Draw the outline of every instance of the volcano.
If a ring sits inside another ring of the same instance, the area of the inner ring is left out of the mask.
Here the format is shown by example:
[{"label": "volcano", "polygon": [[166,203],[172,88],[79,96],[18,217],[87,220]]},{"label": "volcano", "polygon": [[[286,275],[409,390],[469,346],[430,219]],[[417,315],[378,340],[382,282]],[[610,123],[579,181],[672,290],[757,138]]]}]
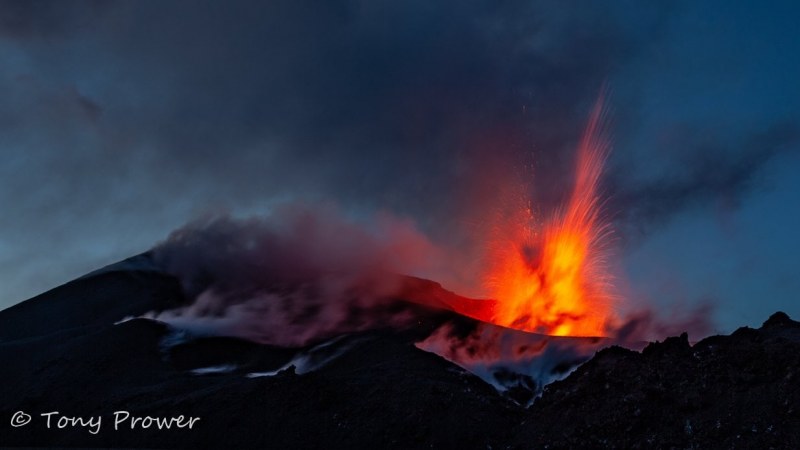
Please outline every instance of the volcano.
[{"label": "volcano", "polygon": [[[404,316],[403,322],[381,322],[373,327],[327,336],[300,346],[276,346],[237,337],[204,333],[145,317],[148,312],[170,310],[189,302],[179,279],[162,270],[148,253],[92,273],[0,312],[0,400],[0,446],[10,447],[289,448],[800,448],[800,389],[800,324],[777,312],[759,329],[742,328],[729,336],[713,336],[691,345],[686,334],[647,345],[641,352],[612,345],[609,339],[543,336],[489,325],[451,310],[453,300],[480,310],[480,301],[461,298],[432,281],[408,277],[384,313]],[[507,345],[528,370],[511,364],[489,364],[483,357],[488,348]]]}]

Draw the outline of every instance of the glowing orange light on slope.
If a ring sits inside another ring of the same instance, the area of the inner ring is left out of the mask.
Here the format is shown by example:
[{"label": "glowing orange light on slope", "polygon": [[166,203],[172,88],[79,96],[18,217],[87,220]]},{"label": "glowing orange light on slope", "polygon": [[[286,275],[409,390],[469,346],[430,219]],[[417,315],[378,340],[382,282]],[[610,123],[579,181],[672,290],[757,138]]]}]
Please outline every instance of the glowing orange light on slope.
[{"label": "glowing orange light on slope", "polygon": [[492,298],[497,299],[490,316],[482,319],[504,326],[552,335],[597,336],[603,335],[608,321],[612,315],[612,297],[609,292],[609,278],[604,269],[605,260],[602,242],[609,228],[601,221],[598,192],[598,184],[607,150],[607,144],[598,133],[602,114],[602,101],[598,101],[593,111],[578,150],[575,183],[566,207],[557,211],[549,221],[537,226],[530,207],[520,208],[495,229],[489,244],[489,269],[485,281]]}]

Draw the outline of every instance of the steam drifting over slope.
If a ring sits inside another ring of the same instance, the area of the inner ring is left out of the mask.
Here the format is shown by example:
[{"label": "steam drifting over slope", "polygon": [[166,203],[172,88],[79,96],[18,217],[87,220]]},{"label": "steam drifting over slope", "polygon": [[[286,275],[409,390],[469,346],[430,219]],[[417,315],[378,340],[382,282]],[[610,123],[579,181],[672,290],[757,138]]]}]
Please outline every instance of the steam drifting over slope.
[{"label": "steam drifting over slope", "polygon": [[211,217],[191,223],[175,232],[154,250],[154,259],[167,270],[180,278],[191,305],[152,315],[158,319],[218,333],[235,335],[274,345],[297,346],[339,334],[384,325],[401,325],[413,318],[392,306],[402,285],[400,274],[418,274],[430,268],[439,255],[434,246],[407,221],[384,215],[367,226],[357,224],[330,206],[311,208],[286,203],[265,217],[238,220],[225,216]]}]

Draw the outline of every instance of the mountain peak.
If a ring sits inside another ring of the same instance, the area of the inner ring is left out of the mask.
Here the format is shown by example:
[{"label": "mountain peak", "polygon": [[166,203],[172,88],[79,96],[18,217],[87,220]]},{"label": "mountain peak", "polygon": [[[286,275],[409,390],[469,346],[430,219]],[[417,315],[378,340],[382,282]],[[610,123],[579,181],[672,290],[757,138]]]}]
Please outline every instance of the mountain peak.
[{"label": "mountain peak", "polygon": [[779,311],[770,316],[767,321],[764,322],[762,326],[763,328],[779,326],[800,327],[800,322],[795,321],[790,318],[785,312]]}]

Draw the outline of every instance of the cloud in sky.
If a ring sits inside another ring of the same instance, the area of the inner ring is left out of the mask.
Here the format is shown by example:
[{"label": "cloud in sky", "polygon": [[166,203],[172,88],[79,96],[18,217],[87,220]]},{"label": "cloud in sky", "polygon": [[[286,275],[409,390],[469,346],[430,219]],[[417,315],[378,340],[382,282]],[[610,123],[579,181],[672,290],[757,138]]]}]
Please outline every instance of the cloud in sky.
[{"label": "cloud in sky", "polygon": [[796,153],[800,148],[800,130],[795,123],[772,124],[767,130],[754,130],[751,135],[737,136],[740,141],[726,143],[720,138],[699,133],[676,133],[667,145],[678,149],[675,167],[656,178],[637,183],[630,180],[621,170],[608,178],[607,191],[614,193],[608,205],[615,217],[618,228],[626,240],[635,242],[648,236],[654,228],[663,225],[678,213],[700,207],[731,209],[739,208],[744,197],[754,190],[763,186],[763,170],[771,161],[785,153]]},{"label": "cloud in sky", "polygon": [[[384,209],[414,218],[433,239],[459,241],[459,230],[480,211],[493,205],[497,177],[519,176],[520,167],[533,164],[536,205],[556,205],[569,182],[572,153],[589,109],[604,82],[612,89],[614,150],[607,187],[610,210],[621,232],[648,233],[677,215],[688,214],[729,195],[742,200],[765,161],[785,148],[796,148],[796,99],[765,91],[746,93],[729,86],[721,94],[739,96],[733,107],[702,101],[712,83],[715,66],[742,67],[738,77],[780,82],[791,67],[768,55],[754,62],[737,59],[728,40],[743,22],[774,45],[785,41],[783,25],[766,27],[780,11],[750,11],[742,6],[726,8],[713,24],[709,10],[682,2],[491,1],[444,2],[334,1],[325,3],[287,0],[270,2],[90,1],[67,4],[55,1],[0,3],[0,61],[6,69],[0,75],[0,142],[3,210],[0,272],[8,289],[0,300],[7,305],[106,263],[144,250],[198,214],[223,209],[239,214],[261,212],[278,199],[334,200],[356,215]],[[739,126],[758,107],[771,113],[750,126]],[[696,118],[684,134],[663,138],[693,114]],[[762,44],[748,44],[741,57],[760,53]],[[675,101],[692,98],[683,111]]]}]

